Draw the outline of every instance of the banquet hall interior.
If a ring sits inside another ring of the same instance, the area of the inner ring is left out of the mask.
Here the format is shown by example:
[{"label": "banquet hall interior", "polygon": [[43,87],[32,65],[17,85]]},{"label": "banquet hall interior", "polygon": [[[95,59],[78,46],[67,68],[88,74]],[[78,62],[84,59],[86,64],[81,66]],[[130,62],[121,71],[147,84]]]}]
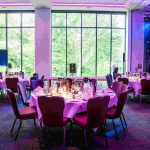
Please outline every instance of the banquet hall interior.
[{"label": "banquet hall interior", "polygon": [[150,150],[150,0],[47,0],[0,0],[0,115],[0,150],[97,150],[101,149],[116,150]]}]

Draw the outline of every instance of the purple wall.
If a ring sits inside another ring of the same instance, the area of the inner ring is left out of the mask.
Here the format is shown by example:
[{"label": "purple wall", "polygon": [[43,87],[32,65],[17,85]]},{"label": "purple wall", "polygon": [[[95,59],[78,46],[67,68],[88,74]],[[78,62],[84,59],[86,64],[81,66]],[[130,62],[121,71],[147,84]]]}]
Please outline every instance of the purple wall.
[{"label": "purple wall", "polygon": [[39,76],[45,75],[46,78],[49,78],[50,76],[50,69],[51,71],[50,65],[51,67],[50,61],[51,63],[50,48],[50,15],[51,13],[50,9],[44,8],[39,8],[35,10],[35,65],[35,72],[39,74]]},{"label": "purple wall", "polygon": [[134,72],[135,72],[135,68],[139,65],[137,64],[142,64],[142,69],[138,71],[143,71],[144,52],[144,13],[141,11],[132,11],[131,18],[131,28],[132,32],[131,35],[131,57],[129,58],[128,59],[132,58],[131,59],[131,63],[130,68],[131,70],[129,71]]}]

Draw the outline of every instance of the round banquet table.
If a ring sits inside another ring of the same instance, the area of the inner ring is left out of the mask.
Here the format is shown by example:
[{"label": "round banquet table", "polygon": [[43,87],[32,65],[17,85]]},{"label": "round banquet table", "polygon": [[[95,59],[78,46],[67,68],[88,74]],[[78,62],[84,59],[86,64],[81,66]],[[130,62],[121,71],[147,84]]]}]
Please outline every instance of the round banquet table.
[{"label": "round banquet table", "polygon": [[6,82],[4,80],[0,79],[0,88],[6,88]]},{"label": "round banquet table", "polygon": [[130,87],[134,88],[135,92],[135,94],[138,94],[141,88],[141,84],[139,80],[129,80],[129,87]]},{"label": "round banquet table", "polygon": [[[70,118],[74,118],[74,117],[77,113],[84,112],[87,110],[87,104],[88,100],[80,99],[81,100],[77,99],[73,99],[67,100],[65,98],[65,106],[63,116],[66,117]],[[116,106],[118,101],[116,94],[110,89],[106,89],[105,91],[100,94],[100,96],[108,95],[110,96],[110,100],[108,106],[108,108],[114,106]],[[32,94],[31,92],[30,102],[30,106],[36,106],[37,108],[38,115],[38,119],[41,120],[42,116],[40,109],[38,105],[37,97],[43,95],[43,92],[41,92],[41,94],[37,92],[35,95],[34,91]]]}]

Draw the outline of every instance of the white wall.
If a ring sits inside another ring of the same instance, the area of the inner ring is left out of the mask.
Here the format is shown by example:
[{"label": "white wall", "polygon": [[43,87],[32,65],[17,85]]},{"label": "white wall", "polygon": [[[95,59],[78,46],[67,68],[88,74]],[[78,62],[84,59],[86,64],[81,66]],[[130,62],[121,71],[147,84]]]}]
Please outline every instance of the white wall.
[{"label": "white wall", "polygon": [[51,62],[51,57],[50,53],[51,47],[50,36],[51,32],[50,21],[51,10],[47,8],[37,8],[39,9],[35,9],[35,65],[35,72],[39,74],[39,76],[45,75],[46,78],[50,78],[51,65],[50,60]]},{"label": "white wall", "polygon": [[142,69],[139,71],[143,71],[144,54],[144,12],[140,11],[132,11],[131,18],[132,19],[131,22],[131,32],[132,30],[131,37],[131,57],[129,58],[128,59],[132,58],[131,59],[131,61],[130,68],[133,73],[134,72],[136,67],[139,65],[137,64],[142,64]]}]

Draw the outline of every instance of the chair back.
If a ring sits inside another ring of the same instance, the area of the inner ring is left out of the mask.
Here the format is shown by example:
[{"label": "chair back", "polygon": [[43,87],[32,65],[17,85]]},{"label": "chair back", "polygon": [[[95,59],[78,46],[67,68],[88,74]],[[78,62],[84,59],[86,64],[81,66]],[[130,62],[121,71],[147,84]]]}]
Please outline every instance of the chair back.
[{"label": "chair back", "polygon": [[12,92],[17,93],[18,92],[17,89],[18,78],[6,78],[6,85],[8,90],[9,88]]},{"label": "chair back", "polygon": [[93,85],[94,90],[93,88],[94,92],[96,92],[97,82],[97,80],[95,79],[89,79],[91,85]]},{"label": "chair back", "polygon": [[144,95],[150,95],[150,80],[145,79],[141,79],[141,94]]},{"label": "chair back", "polygon": [[118,81],[123,83],[124,84],[128,85],[129,83],[129,82],[128,78],[118,77]]},{"label": "chair back", "polygon": [[120,93],[118,100],[117,107],[115,115],[116,117],[120,117],[121,114],[123,110],[125,104],[127,100],[128,90],[125,91],[121,92],[123,93]]},{"label": "chair back", "polygon": [[18,89],[21,96],[21,99],[24,105],[25,105],[25,101],[27,101],[28,97],[27,98],[26,87],[23,82],[18,82],[17,86],[18,84]]},{"label": "chair back", "polygon": [[121,77],[121,74],[117,73],[115,73],[114,76],[114,80],[115,80],[119,77]]},{"label": "chair back", "polygon": [[121,82],[115,81],[114,83],[113,81],[112,89],[118,97],[118,95],[119,95],[122,84]]},{"label": "chair back", "polygon": [[109,96],[105,96],[103,97],[99,96],[99,97],[92,98],[88,100],[87,107],[87,127],[90,128],[94,128],[101,127],[103,126],[106,112],[106,107],[107,109],[110,98]]},{"label": "chair back", "polygon": [[42,120],[44,125],[46,126],[50,126],[54,127],[54,126],[56,127],[61,126],[59,127],[63,126],[63,113],[65,104],[64,103],[64,98],[56,96],[49,97],[45,96],[41,96],[39,97],[38,98],[38,104],[42,114]]},{"label": "chair back", "polygon": [[110,89],[113,83],[112,75],[111,74],[107,74],[106,77],[107,84]]},{"label": "chair back", "polygon": [[39,79],[37,80],[31,80],[31,84],[32,90],[36,89],[39,85],[42,89],[44,86],[44,81]]},{"label": "chair back", "polygon": [[0,79],[2,79],[3,78],[2,73],[1,71],[0,73]]},{"label": "chair back", "polygon": [[85,77],[83,79],[83,83],[87,83],[89,80],[89,78]]},{"label": "chair back", "polygon": [[120,91],[119,95],[125,91],[127,91],[128,90],[128,86],[125,84],[121,84]]},{"label": "chair back", "polygon": [[7,89],[7,93],[9,97],[13,111],[17,119],[18,117],[19,119],[20,114],[18,108],[15,95],[10,89]]}]

